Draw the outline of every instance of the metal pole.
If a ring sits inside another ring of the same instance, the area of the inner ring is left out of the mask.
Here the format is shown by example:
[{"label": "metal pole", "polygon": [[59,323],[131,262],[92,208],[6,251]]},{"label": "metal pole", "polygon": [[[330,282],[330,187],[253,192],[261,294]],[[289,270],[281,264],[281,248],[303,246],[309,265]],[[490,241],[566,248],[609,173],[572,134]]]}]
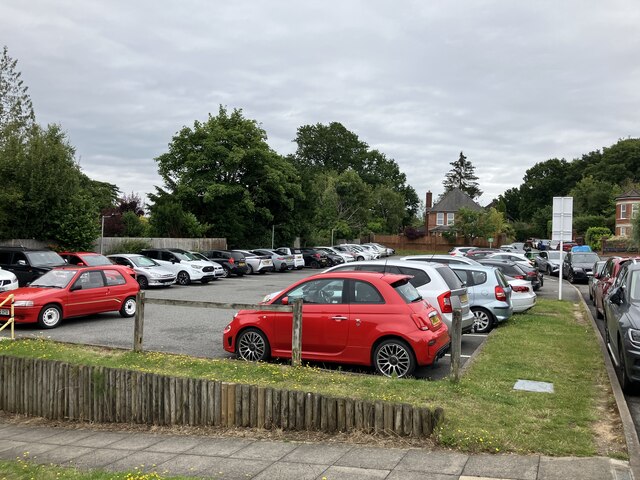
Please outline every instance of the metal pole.
[{"label": "metal pole", "polygon": [[561,238],[559,247],[560,251],[559,270],[559,294],[558,299],[562,301],[562,295],[563,275],[563,268],[564,258],[563,251],[564,253],[563,245],[563,241]]},{"label": "metal pole", "polygon": [[103,248],[104,232],[104,225],[105,217],[103,214],[101,217],[101,235],[100,250],[100,254],[104,253],[103,252]]},{"label": "metal pole", "polygon": [[276,224],[272,225],[272,236],[271,249],[274,249],[274,245],[275,229],[275,225]]},{"label": "metal pole", "polygon": [[302,299],[296,299],[293,303],[293,311],[292,334],[292,366],[296,367],[301,365],[301,355],[302,333]]}]

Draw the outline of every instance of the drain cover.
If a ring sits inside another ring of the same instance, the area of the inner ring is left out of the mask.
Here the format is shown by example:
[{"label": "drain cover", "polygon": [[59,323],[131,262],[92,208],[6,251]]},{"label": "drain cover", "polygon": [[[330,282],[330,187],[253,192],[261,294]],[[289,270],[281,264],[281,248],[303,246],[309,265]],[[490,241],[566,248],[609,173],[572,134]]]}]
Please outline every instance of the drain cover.
[{"label": "drain cover", "polygon": [[554,393],[554,388],[552,383],[535,381],[526,380],[522,380],[518,379],[513,388],[515,390],[520,390],[533,392],[546,393]]}]

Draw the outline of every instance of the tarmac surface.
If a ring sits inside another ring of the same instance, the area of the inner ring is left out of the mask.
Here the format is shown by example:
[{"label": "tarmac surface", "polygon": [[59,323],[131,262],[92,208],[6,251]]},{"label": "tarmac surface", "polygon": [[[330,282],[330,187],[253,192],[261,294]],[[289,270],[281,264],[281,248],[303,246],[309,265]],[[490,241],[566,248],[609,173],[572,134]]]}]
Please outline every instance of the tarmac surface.
[{"label": "tarmac surface", "polygon": [[[34,463],[73,466],[82,469],[96,469],[115,472],[135,471],[142,472],[156,472],[164,476],[181,475],[199,478],[232,479],[310,479],[461,480],[634,480],[630,462],[603,457],[549,457],[541,455],[482,454],[474,455],[439,449],[409,448],[393,448],[334,442],[311,443],[294,441],[252,439],[244,437],[216,435],[178,435],[167,432],[105,430],[89,424],[54,426],[34,424],[24,417],[0,416],[0,460],[28,459]],[[562,299],[574,302],[581,302],[580,292],[565,283]],[[552,289],[543,288],[539,293],[552,297]]]}]

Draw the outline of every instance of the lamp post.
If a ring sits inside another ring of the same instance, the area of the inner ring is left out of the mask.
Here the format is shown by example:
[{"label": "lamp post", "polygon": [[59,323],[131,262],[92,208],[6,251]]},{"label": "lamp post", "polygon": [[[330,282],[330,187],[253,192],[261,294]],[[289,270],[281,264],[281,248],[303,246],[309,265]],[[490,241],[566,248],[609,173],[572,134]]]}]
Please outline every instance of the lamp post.
[{"label": "lamp post", "polygon": [[111,215],[102,215],[101,218],[101,233],[100,250],[100,254],[103,254],[104,234],[104,232],[105,218],[109,218],[114,216],[114,214],[109,214]]},{"label": "lamp post", "polygon": [[332,228],[331,231],[331,245],[329,246],[333,246],[334,244],[334,234],[335,228]]}]

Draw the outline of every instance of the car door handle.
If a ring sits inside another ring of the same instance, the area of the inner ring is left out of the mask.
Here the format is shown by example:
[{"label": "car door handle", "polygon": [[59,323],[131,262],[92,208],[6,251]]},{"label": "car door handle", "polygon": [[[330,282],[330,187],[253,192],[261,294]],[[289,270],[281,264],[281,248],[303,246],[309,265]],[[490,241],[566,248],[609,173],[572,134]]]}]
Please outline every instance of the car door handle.
[{"label": "car door handle", "polygon": [[335,321],[340,321],[347,320],[347,317],[345,316],[334,316],[330,318]]}]

